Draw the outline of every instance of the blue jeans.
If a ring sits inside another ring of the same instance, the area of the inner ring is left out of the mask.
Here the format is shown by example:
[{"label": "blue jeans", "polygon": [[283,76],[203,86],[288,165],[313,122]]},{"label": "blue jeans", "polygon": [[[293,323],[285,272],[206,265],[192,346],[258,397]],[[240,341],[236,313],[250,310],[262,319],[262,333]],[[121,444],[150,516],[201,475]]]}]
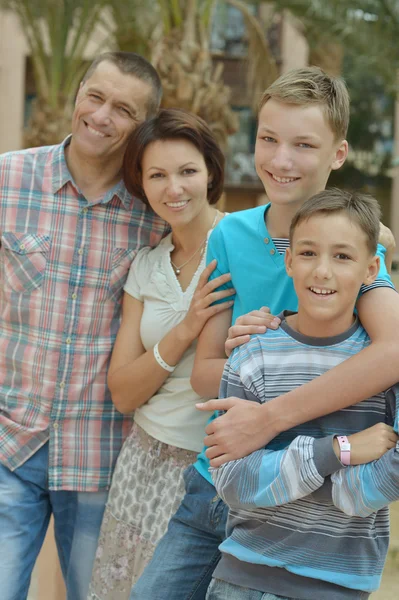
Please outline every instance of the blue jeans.
[{"label": "blue jeans", "polygon": [[86,600],[102,517],[108,492],[94,492],[50,491],[47,486],[48,454],[47,443],[22,465],[13,472],[0,464],[0,600],[25,600],[27,596],[33,567],[43,542],[51,514],[53,514],[56,543],[62,570],[67,589],[68,600]]},{"label": "blue jeans", "polygon": [[273,594],[259,591],[231,584],[214,578],[210,585],[206,596],[206,600],[294,600],[285,597],[277,596]]},{"label": "blue jeans", "polygon": [[168,530],[158,544],[152,559],[131,592],[130,600],[204,600],[214,570],[220,558],[218,547],[225,537],[225,530],[228,508],[217,495],[214,487],[202,477],[194,467],[190,466],[184,473],[186,493],[179,508],[169,523]]}]

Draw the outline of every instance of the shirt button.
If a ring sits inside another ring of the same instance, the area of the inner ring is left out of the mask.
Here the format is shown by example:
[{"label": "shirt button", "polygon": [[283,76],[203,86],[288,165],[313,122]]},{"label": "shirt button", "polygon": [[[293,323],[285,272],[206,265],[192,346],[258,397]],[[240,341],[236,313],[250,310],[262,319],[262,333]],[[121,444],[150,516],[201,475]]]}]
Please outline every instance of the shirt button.
[{"label": "shirt button", "polygon": [[53,427],[56,431],[57,430],[59,426],[57,422],[55,422],[53,423]]},{"label": "shirt button", "polygon": [[270,254],[273,255],[275,254],[275,249],[272,248],[270,251]]},{"label": "shirt button", "polygon": [[264,241],[267,245],[268,243],[269,245],[270,239],[266,237],[265,239],[264,237]]},{"label": "shirt button", "polygon": [[78,254],[81,255],[83,254],[83,250],[81,247],[78,251]]},{"label": "shirt button", "polygon": [[65,388],[65,382],[62,381],[59,385],[60,385],[60,388]]},{"label": "shirt button", "polygon": [[70,337],[69,336],[66,340],[66,344],[71,344],[71,340],[72,341]]},{"label": "shirt button", "polygon": [[20,250],[24,250],[25,249],[25,245],[23,244],[22,244],[19,246]]},{"label": "shirt button", "polygon": [[75,293],[74,293],[71,295],[72,299],[76,299],[77,298],[77,294]]},{"label": "shirt button", "polygon": [[83,210],[83,213],[87,213],[88,212],[88,208],[86,206]]}]

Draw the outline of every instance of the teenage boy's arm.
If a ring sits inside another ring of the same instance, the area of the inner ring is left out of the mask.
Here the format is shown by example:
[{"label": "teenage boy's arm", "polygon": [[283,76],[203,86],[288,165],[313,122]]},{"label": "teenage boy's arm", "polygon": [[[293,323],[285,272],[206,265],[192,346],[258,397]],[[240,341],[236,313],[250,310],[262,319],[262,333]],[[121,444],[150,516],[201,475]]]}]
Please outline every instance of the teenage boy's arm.
[{"label": "teenage boy's arm", "polygon": [[[353,516],[366,517],[391,503],[399,499],[399,442],[397,442],[396,447],[388,451],[378,460],[369,463],[343,469],[332,475],[332,498],[335,505],[346,514]],[[394,432],[399,433],[399,386],[394,386],[387,394],[387,402],[393,407],[394,419]]]},{"label": "teenage boy's arm", "polygon": [[279,433],[300,424],[349,406],[392,386],[397,381],[399,368],[399,295],[391,288],[381,287],[370,290],[359,299],[357,306],[360,318],[372,341],[368,347],[309,383],[296,389],[265,404],[246,403],[236,398],[227,398],[223,400],[211,400],[198,408],[209,410],[227,410],[227,413],[215,419],[207,426],[205,443],[208,447],[206,454],[211,460],[211,466],[217,467],[226,462],[245,456],[264,446]]}]

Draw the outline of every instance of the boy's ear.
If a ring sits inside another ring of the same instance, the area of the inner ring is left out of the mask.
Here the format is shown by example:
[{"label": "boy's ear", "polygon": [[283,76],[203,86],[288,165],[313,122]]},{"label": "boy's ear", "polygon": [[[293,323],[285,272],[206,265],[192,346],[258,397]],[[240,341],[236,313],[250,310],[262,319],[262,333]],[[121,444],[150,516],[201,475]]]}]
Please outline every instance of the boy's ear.
[{"label": "boy's ear", "polygon": [[289,277],[291,277],[293,276],[292,269],[292,255],[291,248],[289,247],[287,247],[284,260],[285,260],[285,265],[286,271]]},{"label": "boy's ear", "polygon": [[333,170],[338,170],[344,163],[347,157],[348,153],[348,142],[345,140],[343,140],[336,151],[331,168]]},{"label": "boy's ear", "polygon": [[377,256],[373,256],[369,263],[366,276],[363,282],[364,285],[370,285],[374,282],[378,275],[380,267],[380,258]]}]

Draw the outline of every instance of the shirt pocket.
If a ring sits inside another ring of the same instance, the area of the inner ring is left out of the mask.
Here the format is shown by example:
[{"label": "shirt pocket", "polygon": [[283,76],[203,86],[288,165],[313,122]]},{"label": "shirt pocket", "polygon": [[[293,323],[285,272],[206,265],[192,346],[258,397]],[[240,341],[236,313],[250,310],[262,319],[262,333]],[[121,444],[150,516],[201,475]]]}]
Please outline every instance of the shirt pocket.
[{"label": "shirt pocket", "polygon": [[24,293],[33,292],[41,287],[47,263],[50,246],[50,237],[46,235],[10,232],[3,232],[1,239],[1,259],[3,266],[4,284],[12,288],[15,292]]},{"label": "shirt pocket", "polygon": [[114,248],[112,256],[112,261],[110,277],[110,283],[109,298],[116,302],[121,302],[123,290],[128,275],[131,264],[137,252],[137,249]]}]

